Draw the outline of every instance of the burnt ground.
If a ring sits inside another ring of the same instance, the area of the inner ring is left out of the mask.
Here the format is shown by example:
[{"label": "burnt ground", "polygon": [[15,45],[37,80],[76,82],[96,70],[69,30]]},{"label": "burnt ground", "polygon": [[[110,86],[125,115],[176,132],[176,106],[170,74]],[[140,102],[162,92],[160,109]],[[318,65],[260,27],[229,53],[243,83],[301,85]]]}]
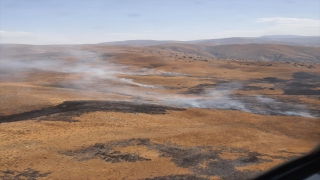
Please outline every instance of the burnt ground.
[{"label": "burnt ground", "polygon": [[[152,178],[156,180],[161,179],[206,179],[199,176],[218,176],[224,179],[232,180],[233,179],[247,179],[261,172],[259,171],[239,171],[235,168],[238,167],[245,166],[267,162],[273,162],[269,158],[276,159],[287,160],[301,155],[299,154],[294,154],[288,157],[280,156],[271,156],[238,148],[229,148],[222,146],[212,147],[198,146],[190,147],[180,146],[171,143],[161,144],[152,142],[148,139],[133,139],[113,141],[104,144],[100,143],[89,147],[84,147],[77,150],[71,150],[61,153],[68,156],[73,156],[75,160],[81,161],[98,158],[107,162],[114,163],[144,161],[152,161],[152,159],[144,158],[136,154],[134,155],[126,153],[121,153],[120,151],[114,152],[112,148],[119,147],[142,146],[148,147],[147,148],[152,151],[156,151],[159,155],[159,157],[171,158],[171,160],[178,167],[188,168],[193,174],[165,176]],[[242,155],[235,159],[222,159],[219,155],[224,152],[235,153],[241,153]],[[113,158],[113,160],[108,159],[110,154],[127,155],[127,158],[122,157]]]},{"label": "burnt ground", "polygon": [[32,119],[43,120],[49,120],[56,117],[59,121],[74,122],[76,121],[71,118],[73,116],[78,116],[85,113],[99,111],[107,111],[129,113],[134,113],[157,114],[165,114],[167,110],[183,110],[185,109],[151,104],[145,104],[137,103],[122,101],[105,101],[88,100],[84,101],[66,101],[59,105],[38,110],[35,110],[27,112],[16,114],[4,116],[0,116],[0,123],[7,122],[12,122]]},{"label": "burnt ground", "polygon": [[245,87],[241,88],[241,90],[246,91],[258,90],[262,90],[267,89],[265,87],[255,86],[243,86]]},{"label": "burnt ground", "polygon": [[205,93],[206,89],[213,88],[217,86],[216,84],[201,84],[191,87],[187,90],[181,93],[186,94],[197,94],[201,95],[201,94]]},{"label": "burnt ground", "polygon": [[71,151],[63,152],[63,154],[70,156],[74,156],[75,154],[76,159],[80,161],[87,160],[95,158],[98,158],[106,162],[115,163],[128,162],[145,161],[149,161],[152,159],[140,157],[139,155],[135,154],[126,153],[122,153],[119,151],[112,151],[112,150],[114,146],[110,144],[109,146],[102,144],[98,143],[90,147],[83,149],[75,151]]},{"label": "burnt ground", "polygon": [[234,100],[242,103],[245,109],[252,113],[258,114],[269,115],[282,115],[307,116],[320,117],[319,106],[315,106],[307,105],[300,101],[291,99],[271,96],[272,97],[260,96],[240,96],[234,95],[230,97]]},{"label": "burnt ground", "polygon": [[[315,89],[320,87],[320,75],[315,73],[303,72],[297,72],[292,74],[292,79],[290,80],[280,79],[276,77],[267,77],[260,79],[252,79],[247,82],[240,82],[244,84],[251,83],[267,83],[272,84],[276,87],[282,90],[284,95],[320,95],[320,90]],[[230,81],[215,81],[214,79],[215,84],[201,84],[191,87],[187,90],[181,93],[186,94],[194,94],[201,95],[205,93],[207,89],[218,88],[223,90],[224,85],[229,85],[225,87],[230,89]],[[266,89],[263,87],[246,85],[246,86],[235,88],[237,89],[245,91],[257,90],[261,90]]]},{"label": "burnt ground", "polygon": [[140,157],[139,155],[136,155],[128,153],[122,153],[119,151],[114,151],[110,153],[101,153],[99,154],[100,158],[106,161],[107,162],[115,163],[128,162],[145,161],[151,161],[151,159],[147,158]]},{"label": "burnt ground", "polygon": [[[188,88],[189,89],[181,93],[184,94],[193,94],[202,95],[206,93],[206,91],[214,88],[220,90],[227,90],[228,87],[224,87],[224,85],[229,85],[229,82],[225,83],[221,83],[211,84],[201,84]],[[246,91],[257,90],[261,90],[265,89],[264,87],[254,86],[253,86],[247,85],[249,86],[244,86],[238,89],[241,90]],[[231,85],[232,87],[232,84]]]},{"label": "burnt ground", "polygon": [[40,84],[41,86],[46,87],[61,88],[73,89],[82,90],[86,88],[82,88],[79,86],[74,85],[76,84],[73,84],[69,83],[71,84],[63,83],[60,82],[58,83],[42,84]]},{"label": "burnt ground", "polygon": [[[227,94],[219,99],[210,99],[210,97],[207,99],[200,99],[193,101],[198,104],[203,108],[206,108],[238,110],[252,113],[256,114],[267,115],[296,116],[315,117],[320,117],[319,106],[317,105],[307,105],[303,102],[286,98],[282,98],[278,96],[262,96],[256,95],[258,96],[236,95],[238,94],[230,95]],[[192,107],[192,104],[182,104],[182,107]]]},{"label": "burnt ground", "polygon": [[208,100],[197,100],[197,103],[202,104],[206,108],[230,109],[246,111],[257,114],[270,115],[290,115],[307,116],[320,117],[319,106],[314,104],[307,104],[292,98],[287,98],[284,96],[249,96],[237,94],[229,95],[228,94],[228,90],[240,90],[244,91],[261,90],[267,89],[264,87],[249,85],[252,83],[264,83],[273,84],[274,88],[269,88],[269,90],[281,89],[284,95],[307,96],[308,98],[319,99],[320,97],[320,75],[315,73],[301,72],[292,73],[292,79],[288,80],[276,78],[277,77],[268,77],[260,79],[253,79],[237,83],[228,81],[218,81],[213,84],[200,84],[189,88],[188,90],[181,92],[182,94],[207,95],[211,90],[222,91],[226,91],[227,95],[225,95],[225,101],[230,103],[234,102],[242,105],[244,107],[219,104],[217,105],[214,101]]},{"label": "burnt ground", "polygon": [[275,77],[268,77],[261,79],[255,79],[251,81],[256,82],[264,82],[268,83],[273,84],[278,88],[283,90],[283,94],[286,95],[320,95],[320,90],[314,88],[319,88],[320,86],[320,75],[315,73],[301,72],[297,72],[292,74],[292,79],[290,80],[279,79]]},{"label": "burnt ground", "polygon": [[144,180],[210,180],[207,178],[199,177],[192,175],[185,174],[183,175],[174,175],[164,176],[160,176],[152,178],[147,178]]},{"label": "burnt ground", "polygon": [[5,180],[25,180],[23,179],[32,180],[36,180],[36,179],[45,177],[51,173],[52,172],[41,173],[38,171],[28,168],[23,171],[4,170],[0,170],[0,179]]},{"label": "burnt ground", "polygon": [[[189,89],[180,93],[185,94],[194,94],[201,95],[205,94],[207,90],[209,90],[213,88],[216,88],[220,90],[225,90],[228,88],[233,87],[239,85],[236,83],[232,83],[231,81],[223,79],[218,79],[214,77],[208,77],[208,79],[210,79],[215,83],[211,84],[207,83],[199,84],[195,86],[188,88]],[[201,78],[203,77],[195,76],[188,76],[191,77],[197,78]],[[184,88],[186,87],[181,87]],[[226,86],[227,85],[229,86]]]}]

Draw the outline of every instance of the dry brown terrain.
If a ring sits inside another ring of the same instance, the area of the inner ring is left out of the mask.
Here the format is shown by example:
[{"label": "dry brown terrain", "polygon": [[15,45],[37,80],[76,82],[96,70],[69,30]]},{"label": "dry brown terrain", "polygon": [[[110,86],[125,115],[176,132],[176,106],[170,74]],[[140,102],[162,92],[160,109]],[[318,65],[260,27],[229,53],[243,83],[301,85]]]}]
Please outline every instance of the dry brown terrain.
[{"label": "dry brown terrain", "polygon": [[[208,51],[201,51],[204,46],[188,45],[167,45],[144,47],[119,47],[104,45],[54,46],[2,45],[1,49],[0,120],[0,179],[176,179],[247,179],[267,170],[274,166],[306,153],[316,146],[320,139],[320,75],[319,52],[319,48],[297,47],[278,45],[264,45],[257,49],[247,48],[248,53],[278,55],[278,47],[287,49],[281,58],[288,57],[288,61],[265,61],[261,59],[235,60],[218,58]],[[306,62],[298,62],[289,60],[301,57],[314,60]],[[232,50],[246,51],[237,47]]]},{"label": "dry brown terrain", "polygon": [[[216,59],[242,60],[266,61],[285,62],[305,62],[312,63],[319,62],[320,58],[319,52],[320,48],[318,47],[311,47],[297,46],[274,44],[241,44],[219,45],[199,45],[171,44],[167,44],[165,45],[161,45],[155,46],[161,49],[182,52],[187,54],[189,53],[204,56],[212,57]],[[197,56],[194,57],[197,58]]]}]

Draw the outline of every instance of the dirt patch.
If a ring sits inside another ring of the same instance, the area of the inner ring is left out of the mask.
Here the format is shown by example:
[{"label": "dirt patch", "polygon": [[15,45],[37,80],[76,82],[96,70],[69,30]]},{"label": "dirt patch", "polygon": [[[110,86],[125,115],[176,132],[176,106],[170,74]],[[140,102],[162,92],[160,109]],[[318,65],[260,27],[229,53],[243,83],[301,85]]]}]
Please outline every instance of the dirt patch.
[{"label": "dirt patch", "polygon": [[41,118],[37,120],[49,120],[51,115],[62,121],[74,122],[68,117],[78,116],[84,113],[90,112],[101,111],[107,111],[129,113],[134,113],[157,114],[165,114],[167,110],[185,110],[181,108],[176,108],[151,104],[146,104],[130,102],[122,101],[104,101],[89,100],[85,101],[66,101],[59,105],[42,109],[16,114],[5,116],[0,116],[0,123],[7,122],[12,122],[32,119]]},{"label": "dirt patch", "polygon": [[[171,158],[171,160],[178,167],[188,168],[194,174],[188,175],[173,175],[161,177],[156,177],[156,179],[172,179],[195,178],[201,176],[218,176],[224,179],[247,179],[260,172],[261,171],[238,171],[236,167],[258,164],[266,162],[271,162],[270,157],[276,159],[282,159],[286,160],[292,157],[274,157],[256,152],[252,152],[244,149],[232,149],[225,147],[206,147],[200,146],[190,147],[180,146],[171,143],[161,144],[155,143],[147,139],[128,139],[130,140],[113,141],[103,144],[99,143],[89,147],[80,149],[78,150],[62,152],[61,153],[66,155],[75,157],[75,160],[88,160],[94,158],[99,158],[107,162],[115,163],[143,161],[149,161],[153,159],[143,158],[136,154],[135,155],[123,153],[119,151],[113,151],[114,148],[119,147],[140,146],[144,146],[152,151],[156,151],[159,155],[159,157]],[[222,159],[219,155],[224,152],[243,154],[236,159]],[[268,160],[264,157],[269,157]]]},{"label": "dirt patch", "polygon": [[0,170],[0,179],[5,180],[25,180],[23,179],[31,180],[35,180],[39,178],[46,177],[52,172],[40,173],[40,171],[33,170],[33,169],[28,168],[23,171],[5,170]]}]

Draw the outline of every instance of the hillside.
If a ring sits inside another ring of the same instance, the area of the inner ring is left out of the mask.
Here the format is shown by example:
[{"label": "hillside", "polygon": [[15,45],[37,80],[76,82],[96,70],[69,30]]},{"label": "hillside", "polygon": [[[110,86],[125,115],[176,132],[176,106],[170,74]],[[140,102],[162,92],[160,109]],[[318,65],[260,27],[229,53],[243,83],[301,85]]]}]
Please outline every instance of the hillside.
[{"label": "hillside", "polygon": [[288,63],[280,62],[238,61],[213,58],[240,56],[253,58],[265,55],[283,54],[282,58],[299,57],[311,60],[317,48],[280,45],[225,45],[221,46],[182,44],[172,44],[144,47],[113,46],[101,45],[62,45],[58,46],[8,45],[1,45],[0,88],[0,179],[83,179],[87,177],[94,179],[142,179],[146,180],[173,179],[198,179],[202,180],[239,179],[249,179],[277,165],[305,154],[319,143],[320,135],[320,92],[320,63]]},{"label": "hillside", "polygon": [[281,44],[285,45],[304,46],[313,46],[320,47],[320,37],[318,36],[295,36],[289,35],[285,36],[277,35],[272,35],[274,36],[251,37],[236,37],[216,39],[208,39],[188,41],[184,41],[162,40],[135,40],[119,41],[109,42],[99,43],[102,44],[118,46],[150,46],[168,44],[172,43],[187,44],[200,44],[205,45],[203,44],[212,45],[219,45],[242,44]]},{"label": "hillside", "polygon": [[166,45],[153,46],[159,49],[185,53],[200,56],[223,59],[244,60],[267,61],[293,62],[320,62],[320,48],[318,47],[292,46],[288,45],[266,44],[253,44],[231,45],[220,45],[216,46],[210,45],[201,45],[179,44],[170,44]]},{"label": "hillside", "polygon": [[[173,43],[177,43],[180,41],[165,41],[149,40],[128,40],[126,41],[119,41],[109,42],[99,43],[101,44],[117,46],[148,46],[159,45]],[[179,42],[183,43],[182,41]]]},{"label": "hillside", "polygon": [[214,39],[202,40],[194,41],[195,44],[206,44],[219,45],[240,44],[281,44],[285,45],[306,46],[315,46],[319,47],[320,45],[320,37],[316,36],[309,36],[311,37],[305,36],[263,36],[261,37],[237,37],[218,39]]}]

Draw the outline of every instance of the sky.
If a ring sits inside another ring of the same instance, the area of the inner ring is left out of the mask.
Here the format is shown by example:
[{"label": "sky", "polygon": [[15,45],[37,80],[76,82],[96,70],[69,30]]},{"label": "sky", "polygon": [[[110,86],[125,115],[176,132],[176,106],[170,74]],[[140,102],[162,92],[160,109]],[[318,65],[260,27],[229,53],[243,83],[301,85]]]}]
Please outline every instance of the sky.
[{"label": "sky", "polygon": [[41,44],[88,44],[115,41],[144,39],[161,40],[179,40],[183,41],[203,39],[210,39],[234,37],[255,37],[267,35],[289,35],[320,36],[320,0],[89,0],[0,0],[0,43]]}]

